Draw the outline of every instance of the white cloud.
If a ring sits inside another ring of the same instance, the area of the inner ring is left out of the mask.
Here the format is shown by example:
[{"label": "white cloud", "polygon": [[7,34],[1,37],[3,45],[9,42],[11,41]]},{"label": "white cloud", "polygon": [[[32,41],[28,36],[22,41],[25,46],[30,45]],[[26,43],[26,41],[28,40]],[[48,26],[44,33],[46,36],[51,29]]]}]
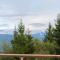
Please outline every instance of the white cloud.
[{"label": "white cloud", "polygon": [[[23,23],[24,23],[26,27],[26,31],[28,28],[33,32],[31,33],[35,32],[33,33],[40,31],[45,31],[48,26],[49,22],[51,22],[51,23],[54,27],[54,19],[56,19],[55,16],[56,18],[56,14],[60,12],[59,3],[60,5],[59,0],[32,0],[34,1],[30,0],[29,1],[27,0],[26,1],[24,0],[25,1],[19,0],[8,0],[10,1],[6,0],[7,1],[3,0],[3,1],[0,0],[0,24],[2,25],[7,24],[4,26],[0,26],[0,31],[6,30],[5,31],[3,31],[7,33],[6,29],[7,30],[9,31],[9,32],[14,30],[14,27],[18,25],[20,20],[19,14],[21,17],[22,15]],[[32,23],[35,24],[36,23],[40,23],[45,25],[41,26],[37,27],[37,25],[35,26],[31,25]],[[9,26],[6,26],[7,25]]]},{"label": "white cloud", "polygon": [[[45,14],[45,15],[37,15],[37,16],[25,16],[23,17],[23,21],[26,27],[26,29],[29,28],[33,34],[33,32],[36,33],[37,31],[45,31],[47,28],[49,23],[49,21],[52,24],[52,26],[54,26],[55,22],[54,20],[56,19],[56,15],[53,15],[52,14],[50,15],[49,14],[47,15]],[[35,23],[38,23],[38,24],[40,23],[45,25],[39,26],[38,28],[37,26],[33,26],[33,25],[31,25],[32,23],[35,24]],[[34,31],[35,31],[35,32]]]},{"label": "white cloud", "polygon": [[[47,29],[49,22],[51,22],[52,25],[54,26],[54,24],[55,22],[54,21],[55,18],[56,18],[56,15],[55,14],[54,15],[53,14],[40,14],[40,15],[30,15],[30,16],[22,16],[22,19],[25,26],[26,28],[25,28],[27,30],[29,28],[31,30],[32,33],[35,33],[40,31],[45,31]],[[18,26],[19,22],[20,21],[21,17],[5,17],[4,18],[2,17],[2,18],[0,18],[0,24],[3,25],[5,24],[5,26],[3,26],[2,27],[0,26],[0,30],[1,32],[0,33],[12,33],[15,27],[15,26]],[[41,26],[37,27],[37,25],[39,25],[39,23],[44,24]],[[32,22],[33,24],[37,23],[37,25],[35,26],[32,25]],[[5,30],[5,31],[4,30]],[[4,32],[3,31],[4,31]]]}]

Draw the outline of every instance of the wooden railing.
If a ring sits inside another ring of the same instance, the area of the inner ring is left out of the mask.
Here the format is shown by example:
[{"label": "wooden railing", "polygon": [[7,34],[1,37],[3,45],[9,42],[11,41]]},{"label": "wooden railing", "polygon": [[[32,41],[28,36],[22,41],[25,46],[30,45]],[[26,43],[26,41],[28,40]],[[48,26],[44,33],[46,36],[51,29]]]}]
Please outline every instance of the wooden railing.
[{"label": "wooden railing", "polygon": [[23,60],[24,57],[28,58],[32,57],[37,58],[60,58],[60,55],[55,55],[43,54],[0,54],[0,56],[5,57],[19,57],[21,59],[19,60]]}]

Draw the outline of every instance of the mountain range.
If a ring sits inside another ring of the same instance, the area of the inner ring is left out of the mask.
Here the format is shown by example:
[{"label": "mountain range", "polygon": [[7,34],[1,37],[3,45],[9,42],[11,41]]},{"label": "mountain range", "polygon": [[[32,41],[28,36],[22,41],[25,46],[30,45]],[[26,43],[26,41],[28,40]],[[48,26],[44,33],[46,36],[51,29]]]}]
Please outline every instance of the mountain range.
[{"label": "mountain range", "polygon": [[13,35],[11,34],[0,34],[0,43],[6,41],[6,42],[10,42],[13,38]]},{"label": "mountain range", "polygon": [[[10,42],[13,38],[13,34],[0,34],[0,43],[5,41]],[[43,40],[44,38],[44,34],[46,33],[43,32],[38,33],[32,34],[33,37],[38,39]]]},{"label": "mountain range", "polygon": [[45,32],[40,32],[38,33],[32,34],[33,37],[38,39],[43,40],[45,37]]}]

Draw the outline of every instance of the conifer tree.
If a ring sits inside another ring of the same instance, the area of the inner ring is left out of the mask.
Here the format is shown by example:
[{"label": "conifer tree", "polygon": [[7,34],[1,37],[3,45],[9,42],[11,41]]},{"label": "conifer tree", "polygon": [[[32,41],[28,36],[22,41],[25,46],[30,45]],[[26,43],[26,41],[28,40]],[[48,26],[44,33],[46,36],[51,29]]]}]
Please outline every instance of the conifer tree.
[{"label": "conifer tree", "polygon": [[56,22],[55,27],[53,35],[54,35],[54,39],[60,47],[60,15],[58,15],[57,18],[57,24]]},{"label": "conifer tree", "polygon": [[14,39],[11,41],[12,45],[12,46],[14,53],[18,53],[22,54],[33,53],[34,49],[33,44],[33,39],[31,35],[29,35],[25,34],[25,28],[22,22],[22,19],[18,27],[18,31],[15,31],[14,34]]},{"label": "conifer tree", "polygon": [[[58,46],[56,49],[56,54],[60,54],[60,14],[58,14],[55,26],[53,34],[53,37],[56,42]],[[55,60],[60,60],[59,58]]]},{"label": "conifer tree", "polygon": [[49,24],[45,37],[44,41],[47,41],[52,42],[53,40],[53,30],[50,22]]}]

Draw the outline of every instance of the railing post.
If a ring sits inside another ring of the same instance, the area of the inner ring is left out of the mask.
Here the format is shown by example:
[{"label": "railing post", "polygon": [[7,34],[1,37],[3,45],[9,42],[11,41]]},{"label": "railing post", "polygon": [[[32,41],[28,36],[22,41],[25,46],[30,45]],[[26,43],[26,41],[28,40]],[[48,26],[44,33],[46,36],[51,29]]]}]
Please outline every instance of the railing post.
[{"label": "railing post", "polygon": [[20,57],[20,60],[23,60],[24,57]]}]

